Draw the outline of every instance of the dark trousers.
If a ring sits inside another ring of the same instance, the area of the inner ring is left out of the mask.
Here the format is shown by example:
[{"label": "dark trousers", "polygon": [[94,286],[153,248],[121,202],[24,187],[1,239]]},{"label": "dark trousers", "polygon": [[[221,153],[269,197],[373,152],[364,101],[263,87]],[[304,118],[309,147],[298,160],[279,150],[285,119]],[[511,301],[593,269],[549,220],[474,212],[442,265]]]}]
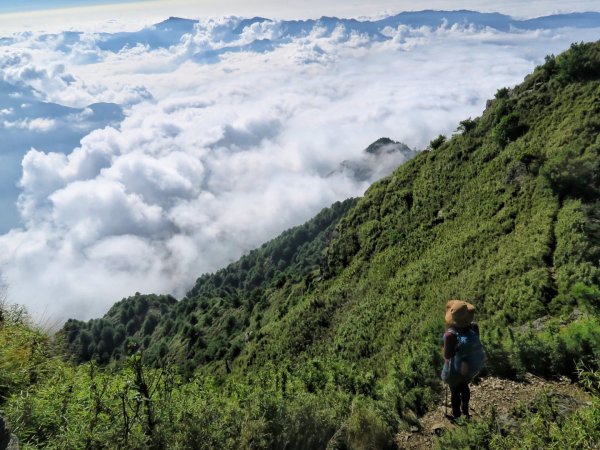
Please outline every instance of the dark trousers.
[{"label": "dark trousers", "polygon": [[468,382],[462,382],[450,387],[451,395],[451,400],[452,412],[454,417],[460,417],[462,412],[465,416],[469,416],[469,409],[470,391]]}]

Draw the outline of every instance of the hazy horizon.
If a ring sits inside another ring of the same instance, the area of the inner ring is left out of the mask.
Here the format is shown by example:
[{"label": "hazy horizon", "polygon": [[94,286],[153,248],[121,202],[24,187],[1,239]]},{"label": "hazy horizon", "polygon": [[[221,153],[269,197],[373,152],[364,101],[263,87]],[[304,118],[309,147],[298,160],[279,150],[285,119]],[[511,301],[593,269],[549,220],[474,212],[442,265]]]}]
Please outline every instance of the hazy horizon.
[{"label": "hazy horizon", "polygon": [[101,26],[128,29],[158,22],[170,16],[197,18],[230,15],[245,17],[261,16],[276,19],[305,19],[331,15],[343,18],[371,18],[395,14],[404,11],[417,11],[430,9],[450,11],[464,9],[482,12],[498,12],[516,18],[530,18],[561,13],[600,11],[600,0],[583,0],[575,3],[567,0],[515,0],[502,2],[470,0],[399,0],[374,0],[368,3],[343,0],[309,0],[296,5],[269,0],[254,0],[250,2],[235,0],[61,0],[49,3],[45,0],[26,0],[18,3],[0,5],[0,25],[6,32],[22,28],[52,30],[62,27],[72,28],[85,27],[97,28]]}]

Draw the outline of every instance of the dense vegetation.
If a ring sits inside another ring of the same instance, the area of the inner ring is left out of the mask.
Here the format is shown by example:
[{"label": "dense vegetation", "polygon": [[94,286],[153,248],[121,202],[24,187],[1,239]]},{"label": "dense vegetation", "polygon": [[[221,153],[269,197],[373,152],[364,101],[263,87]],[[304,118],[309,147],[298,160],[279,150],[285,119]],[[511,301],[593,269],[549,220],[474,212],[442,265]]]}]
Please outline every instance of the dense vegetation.
[{"label": "dense vegetation", "polygon": [[[22,359],[44,358],[46,371],[33,370],[34,378],[11,380],[4,392],[4,409],[23,442],[38,448],[316,448],[345,449],[394,448],[394,432],[413,423],[439,399],[439,351],[443,306],[449,298],[467,298],[477,306],[482,335],[488,350],[488,373],[516,378],[526,370],[547,377],[566,375],[579,382],[597,375],[600,354],[600,43],[574,45],[567,53],[550,58],[515,89],[500,89],[481,117],[460,122],[458,133],[449,139],[437,137],[428,149],[370,188],[362,199],[333,205],[307,224],[289,231],[214,275],[203,275],[182,301],[166,296],[135,296],[116,304],[104,318],[87,322],[69,321],[61,333],[64,345],[80,365],[52,358],[48,342],[43,352],[29,351]],[[496,434],[493,417],[442,437],[441,447],[516,448],[521,442],[544,443],[560,448],[560,442],[594,446],[600,415],[597,402],[551,429],[552,403],[523,415],[525,438]],[[557,440],[561,431],[569,429],[568,441]],[[543,328],[530,325],[542,317]]]},{"label": "dense vegetation", "polygon": [[269,292],[291,286],[308,286],[319,278],[321,267],[326,261],[325,249],[340,218],[357,202],[353,198],[326,208],[305,224],[286,231],[278,237],[245,255],[240,260],[213,274],[203,274],[184,299],[179,302],[169,296],[143,295],[138,294],[115,304],[104,318],[87,322],[68,320],[63,331],[69,351],[76,355],[79,363],[94,358],[102,363],[120,359],[133,351],[142,350],[145,360],[156,364],[169,353],[172,345],[183,346],[184,367],[190,375],[196,367],[217,360],[232,360],[237,357],[246,339],[261,326],[262,314],[268,303]]}]

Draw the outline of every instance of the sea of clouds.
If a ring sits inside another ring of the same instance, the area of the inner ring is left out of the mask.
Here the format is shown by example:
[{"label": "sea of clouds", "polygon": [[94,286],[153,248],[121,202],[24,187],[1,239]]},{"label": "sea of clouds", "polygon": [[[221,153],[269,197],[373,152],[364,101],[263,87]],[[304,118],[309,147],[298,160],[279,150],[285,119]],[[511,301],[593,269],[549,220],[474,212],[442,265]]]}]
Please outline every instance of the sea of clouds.
[{"label": "sea of clouds", "polygon": [[364,148],[384,135],[419,150],[440,133],[450,135],[461,119],[478,116],[499,87],[516,84],[549,54],[563,51],[574,41],[599,39],[598,17],[591,15],[555,22],[518,22],[504,16],[426,13],[367,22],[329,18],[316,21],[277,21],[228,17],[193,21],[172,19],[134,33],[18,33],[0,39],[0,205],[6,213],[0,223],[0,269],[9,288],[9,300],[26,305],[35,315],[52,321],[72,317],[85,319],[103,314],[112,303],[137,291],[184,295],[200,274],[223,266],[287,228],[301,223],[332,202],[361,194],[375,178],[390,172],[410,156],[410,152],[397,152],[394,157],[367,161],[374,166],[368,181],[340,168],[344,161],[366,162]]}]

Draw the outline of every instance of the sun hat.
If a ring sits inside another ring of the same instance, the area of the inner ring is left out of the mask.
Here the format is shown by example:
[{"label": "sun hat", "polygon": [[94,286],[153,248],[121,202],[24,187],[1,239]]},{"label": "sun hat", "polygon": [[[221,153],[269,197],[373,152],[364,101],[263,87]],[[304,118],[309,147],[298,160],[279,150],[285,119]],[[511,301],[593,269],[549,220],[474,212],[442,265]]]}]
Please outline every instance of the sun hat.
[{"label": "sun hat", "polygon": [[446,306],[445,321],[448,326],[454,326],[459,328],[468,327],[473,321],[475,311],[475,307],[470,303],[460,300],[450,300]]}]

